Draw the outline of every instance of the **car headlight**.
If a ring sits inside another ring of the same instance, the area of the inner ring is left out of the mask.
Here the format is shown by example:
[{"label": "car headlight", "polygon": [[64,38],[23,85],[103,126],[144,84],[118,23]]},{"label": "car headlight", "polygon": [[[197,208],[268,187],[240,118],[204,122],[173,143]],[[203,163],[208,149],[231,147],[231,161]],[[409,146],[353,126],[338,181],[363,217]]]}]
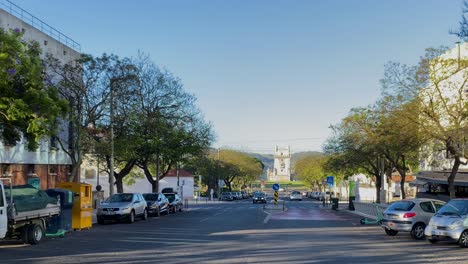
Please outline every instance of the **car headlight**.
[{"label": "car headlight", "polygon": [[464,221],[462,220],[458,220],[453,222],[451,223],[453,224],[451,224],[447,227],[451,230],[457,229],[463,227],[464,225]]}]

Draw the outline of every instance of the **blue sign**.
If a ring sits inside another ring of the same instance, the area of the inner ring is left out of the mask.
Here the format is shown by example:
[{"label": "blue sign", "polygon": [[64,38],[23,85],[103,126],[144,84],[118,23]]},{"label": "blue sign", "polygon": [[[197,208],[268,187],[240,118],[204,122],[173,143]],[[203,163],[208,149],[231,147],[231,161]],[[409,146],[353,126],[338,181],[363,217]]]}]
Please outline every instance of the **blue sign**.
[{"label": "blue sign", "polygon": [[327,176],[326,179],[327,184],[331,187],[334,187],[334,176]]},{"label": "blue sign", "polygon": [[276,183],[272,185],[272,189],[275,191],[278,191],[280,189],[280,185],[277,183]]}]

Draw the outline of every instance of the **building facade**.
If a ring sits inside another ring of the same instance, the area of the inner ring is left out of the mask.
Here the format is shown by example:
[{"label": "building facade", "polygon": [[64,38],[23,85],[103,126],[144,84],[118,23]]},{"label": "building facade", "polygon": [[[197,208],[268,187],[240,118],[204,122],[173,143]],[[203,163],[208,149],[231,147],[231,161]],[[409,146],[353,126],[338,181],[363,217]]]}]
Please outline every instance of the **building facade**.
[{"label": "building facade", "polygon": [[274,156],[274,165],[273,169],[269,169],[267,173],[269,181],[274,181],[278,182],[291,181],[291,154],[290,147],[285,148],[281,148],[276,145]]},{"label": "building facade", "polygon": [[[67,181],[69,174],[71,161],[68,155],[54,141],[49,138],[45,138],[40,141],[39,148],[34,151],[29,151],[26,146],[23,140],[15,145],[10,145],[0,141],[0,175],[3,177],[11,177],[13,184],[17,185],[29,183],[35,183],[39,185],[41,189],[54,188],[56,183]],[[80,45],[58,31],[9,1],[0,0],[0,28],[7,30],[21,30],[25,41],[34,41],[38,42],[42,50],[42,57],[49,53],[64,63],[76,60],[80,55]],[[66,122],[62,122],[62,126],[58,136],[68,140],[68,127]]]}]

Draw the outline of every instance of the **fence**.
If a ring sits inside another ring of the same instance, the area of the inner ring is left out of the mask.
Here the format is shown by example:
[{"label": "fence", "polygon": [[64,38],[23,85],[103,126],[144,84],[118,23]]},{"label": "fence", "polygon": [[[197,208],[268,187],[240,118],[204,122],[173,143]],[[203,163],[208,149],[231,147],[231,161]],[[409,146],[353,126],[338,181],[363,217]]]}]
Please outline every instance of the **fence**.
[{"label": "fence", "polygon": [[358,213],[363,216],[374,219],[377,219],[377,215],[379,211],[382,215],[388,206],[387,204],[365,203],[367,202],[354,202],[354,204],[355,212]]}]

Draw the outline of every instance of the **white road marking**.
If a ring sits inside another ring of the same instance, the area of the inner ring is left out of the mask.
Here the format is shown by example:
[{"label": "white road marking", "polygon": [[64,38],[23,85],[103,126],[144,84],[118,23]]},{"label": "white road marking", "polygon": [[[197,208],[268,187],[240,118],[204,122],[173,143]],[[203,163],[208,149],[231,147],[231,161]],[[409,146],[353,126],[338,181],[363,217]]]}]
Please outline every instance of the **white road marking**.
[{"label": "white road marking", "polygon": [[267,215],[263,222],[265,224],[267,224],[271,217],[271,214],[267,212],[265,212]]}]

